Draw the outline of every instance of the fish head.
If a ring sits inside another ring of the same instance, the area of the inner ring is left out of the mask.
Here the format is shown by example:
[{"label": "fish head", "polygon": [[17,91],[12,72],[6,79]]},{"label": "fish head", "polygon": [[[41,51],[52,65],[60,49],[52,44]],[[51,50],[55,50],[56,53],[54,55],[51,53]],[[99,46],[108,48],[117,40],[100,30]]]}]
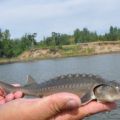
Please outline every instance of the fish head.
[{"label": "fish head", "polygon": [[113,102],[119,100],[120,100],[120,87],[115,84],[111,85],[112,84],[101,84],[103,85],[99,85],[95,87],[93,91],[95,96],[98,101],[105,102]]}]

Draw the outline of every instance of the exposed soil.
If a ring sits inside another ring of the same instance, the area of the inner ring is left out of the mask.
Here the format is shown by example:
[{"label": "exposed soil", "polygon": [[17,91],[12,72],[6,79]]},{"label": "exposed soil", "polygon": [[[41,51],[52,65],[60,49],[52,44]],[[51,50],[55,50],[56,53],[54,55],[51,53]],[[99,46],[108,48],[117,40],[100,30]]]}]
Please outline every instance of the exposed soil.
[{"label": "exposed soil", "polygon": [[10,63],[24,61],[34,60],[41,59],[55,58],[66,57],[72,56],[89,55],[100,54],[109,53],[120,52],[120,41],[105,41],[103,42],[96,42],[86,43],[82,43],[74,45],[67,45],[65,46],[61,49],[52,49],[54,50],[48,49],[34,49],[27,51],[23,52],[21,55],[16,58],[1,60],[0,59],[0,64]]}]

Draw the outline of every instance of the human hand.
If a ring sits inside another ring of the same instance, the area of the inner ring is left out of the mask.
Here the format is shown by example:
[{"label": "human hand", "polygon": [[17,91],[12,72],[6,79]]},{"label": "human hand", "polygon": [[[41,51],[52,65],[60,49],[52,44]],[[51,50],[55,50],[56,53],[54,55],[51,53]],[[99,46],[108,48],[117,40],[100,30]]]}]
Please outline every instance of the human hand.
[{"label": "human hand", "polygon": [[[1,87],[0,89],[0,104],[3,104],[12,100],[15,99],[21,98],[23,95],[24,94],[20,91],[18,91],[14,93],[6,94],[6,93]],[[13,86],[21,86],[18,84],[13,84]]]},{"label": "human hand", "polygon": [[73,94],[67,93],[60,93],[52,95],[42,98],[43,99],[38,98],[34,99],[17,99],[2,105],[1,105],[0,109],[0,113],[1,119],[6,120],[29,120],[27,119],[32,120],[78,120],[82,119],[87,116],[90,115],[100,112],[105,111],[109,111],[113,109],[116,105],[113,103],[107,103],[105,104],[93,101],[86,105],[82,106],[80,106],[80,98],[77,96]]}]

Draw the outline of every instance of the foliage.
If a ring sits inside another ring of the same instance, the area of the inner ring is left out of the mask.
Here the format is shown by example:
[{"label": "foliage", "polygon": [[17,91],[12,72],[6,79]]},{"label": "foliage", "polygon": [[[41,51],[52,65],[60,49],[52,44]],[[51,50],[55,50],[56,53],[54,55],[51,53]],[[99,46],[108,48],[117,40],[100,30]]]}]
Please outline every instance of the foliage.
[{"label": "foliage", "polygon": [[[74,30],[73,35],[64,34],[53,32],[52,31],[51,36],[47,37],[44,37],[40,42],[36,42],[36,38],[37,34],[36,33],[30,34],[26,34],[21,37],[22,38],[15,39],[11,39],[11,35],[9,30],[7,29],[3,31],[0,28],[0,58],[8,58],[15,57],[22,53],[23,51],[35,48],[37,47],[42,48],[50,48],[48,49],[56,51],[56,47],[58,49],[67,49],[62,47],[65,45],[71,45],[84,43],[88,42],[101,41],[115,41],[120,40],[120,28],[115,27],[111,26],[110,27],[108,33],[106,33],[103,35],[99,35],[95,32],[92,32],[90,31],[86,28],[84,28],[81,30],[77,28],[78,29]],[[86,50],[89,52],[92,50]]]},{"label": "foliage", "polygon": [[46,38],[44,38],[44,40],[39,43],[41,47],[42,46],[55,46],[68,45],[70,44],[70,40],[69,40],[71,36],[66,34],[63,34],[52,32],[51,36]]},{"label": "foliage", "polygon": [[96,32],[90,32],[87,28],[83,28],[83,30],[81,31],[78,29],[77,29],[74,31],[75,43],[82,43],[89,42],[93,42],[98,40],[98,37]]},{"label": "foliage", "polygon": [[9,58],[18,56],[19,54],[28,49],[32,49],[36,43],[35,36],[36,38],[36,33],[30,34],[26,34],[19,39],[12,39],[10,38],[10,34],[9,30],[5,30],[5,31],[0,30],[0,57],[3,58]]}]

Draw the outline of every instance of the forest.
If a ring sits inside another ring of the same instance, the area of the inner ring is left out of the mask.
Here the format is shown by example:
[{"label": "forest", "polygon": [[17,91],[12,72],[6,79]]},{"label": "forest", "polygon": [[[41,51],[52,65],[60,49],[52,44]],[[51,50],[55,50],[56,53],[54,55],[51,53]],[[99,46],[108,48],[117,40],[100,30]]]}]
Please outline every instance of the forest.
[{"label": "forest", "polygon": [[31,33],[33,34],[25,33],[22,37],[18,38],[11,38],[11,35],[9,30],[7,29],[3,31],[0,28],[0,58],[7,58],[16,57],[22,53],[22,52],[26,50],[30,50],[36,48],[56,48],[54,47],[62,48],[62,45],[70,45],[74,44],[90,42],[105,41],[116,41],[120,40],[120,28],[115,27],[111,26],[110,25],[109,31],[106,33],[102,35],[97,34],[97,32],[93,32],[87,29],[88,28],[83,28],[82,30],[78,29],[78,28],[74,30],[72,35],[59,33],[53,32],[52,31],[51,36],[47,37],[45,37],[41,40],[39,40],[41,42],[37,42],[38,40],[36,40],[37,34],[38,33]]}]

